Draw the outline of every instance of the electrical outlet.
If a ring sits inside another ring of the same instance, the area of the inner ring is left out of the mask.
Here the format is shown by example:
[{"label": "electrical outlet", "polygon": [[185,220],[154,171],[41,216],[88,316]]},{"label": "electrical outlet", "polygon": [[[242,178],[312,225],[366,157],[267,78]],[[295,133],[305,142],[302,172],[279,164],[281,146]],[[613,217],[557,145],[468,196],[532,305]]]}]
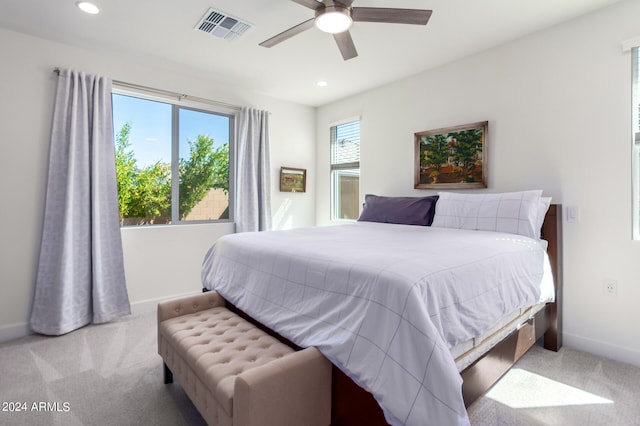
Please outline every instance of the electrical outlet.
[{"label": "electrical outlet", "polygon": [[618,286],[617,280],[610,279],[606,279],[604,280],[603,281],[603,292],[606,294],[610,296],[616,296],[617,294],[617,284]]}]

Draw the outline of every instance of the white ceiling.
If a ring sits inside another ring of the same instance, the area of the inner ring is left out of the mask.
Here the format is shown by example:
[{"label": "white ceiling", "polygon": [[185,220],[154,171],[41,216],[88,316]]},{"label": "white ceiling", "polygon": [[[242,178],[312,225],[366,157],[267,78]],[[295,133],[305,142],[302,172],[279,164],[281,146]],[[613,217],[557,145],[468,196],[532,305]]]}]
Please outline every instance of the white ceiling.
[{"label": "white ceiling", "polygon": [[[332,37],[313,28],[271,48],[259,47],[259,43],[313,16],[313,11],[289,0],[95,0],[103,12],[92,17],[81,12],[75,6],[75,0],[0,0],[0,27],[86,48],[125,52],[157,66],[188,68],[188,72],[223,84],[251,89],[270,96],[312,106],[318,106],[473,54],[614,3],[620,0],[355,0],[353,6],[430,9],[434,12],[427,26],[368,23],[355,23],[351,31],[359,56],[344,62]],[[193,29],[210,6],[255,25],[239,39],[229,42]],[[327,80],[328,86],[322,88],[315,86],[318,80]]]}]

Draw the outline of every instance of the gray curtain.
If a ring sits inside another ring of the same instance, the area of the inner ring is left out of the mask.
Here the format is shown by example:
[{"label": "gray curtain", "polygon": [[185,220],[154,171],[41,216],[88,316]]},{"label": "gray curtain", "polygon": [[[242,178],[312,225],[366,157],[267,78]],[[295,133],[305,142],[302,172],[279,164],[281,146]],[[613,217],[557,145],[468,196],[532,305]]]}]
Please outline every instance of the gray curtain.
[{"label": "gray curtain", "polygon": [[120,228],[115,168],[110,79],[68,70],[60,70],[58,80],[50,147],[49,171],[46,198],[44,224],[33,305],[30,324],[33,331],[49,335],[58,335],[67,333],[92,322],[97,323],[107,322],[130,313],[130,308],[125,280]]},{"label": "gray curtain", "polygon": [[237,117],[237,148],[236,199],[236,232],[262,231],[271,229],[270,170],[271,172],[269,148],[269,112],[248,108],[242,108]]}]

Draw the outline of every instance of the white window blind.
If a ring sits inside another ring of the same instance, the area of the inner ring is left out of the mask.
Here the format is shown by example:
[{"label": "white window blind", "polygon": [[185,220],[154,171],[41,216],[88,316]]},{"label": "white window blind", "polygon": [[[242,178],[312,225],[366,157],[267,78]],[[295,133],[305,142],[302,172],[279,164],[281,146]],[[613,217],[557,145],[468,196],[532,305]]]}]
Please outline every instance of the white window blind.
[{"label": "white window blind", "polygon": [[639,53],[640,47],[636,47],[632,49],[633,77],[633,119],[635,135],[635,139],[636,143],[640,143],[640,55]]},{"label": "white window blind", "polygon": [[357,121],[336,126],[331,128],[331,161],[332,169],[348,168],[359,167],[360,151],[360,122]]}]

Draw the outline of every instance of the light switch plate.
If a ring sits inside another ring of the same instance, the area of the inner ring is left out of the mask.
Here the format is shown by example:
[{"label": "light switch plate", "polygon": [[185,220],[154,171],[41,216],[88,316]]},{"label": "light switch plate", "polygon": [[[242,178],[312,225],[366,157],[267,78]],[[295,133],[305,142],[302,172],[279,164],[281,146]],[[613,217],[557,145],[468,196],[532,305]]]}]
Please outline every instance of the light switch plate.
[{"label": "light switch plate", "polygon": [[577,206],[567,206],[566,212],[566,219],[567,223],[579,223],[580,221],[580,208]]}]

